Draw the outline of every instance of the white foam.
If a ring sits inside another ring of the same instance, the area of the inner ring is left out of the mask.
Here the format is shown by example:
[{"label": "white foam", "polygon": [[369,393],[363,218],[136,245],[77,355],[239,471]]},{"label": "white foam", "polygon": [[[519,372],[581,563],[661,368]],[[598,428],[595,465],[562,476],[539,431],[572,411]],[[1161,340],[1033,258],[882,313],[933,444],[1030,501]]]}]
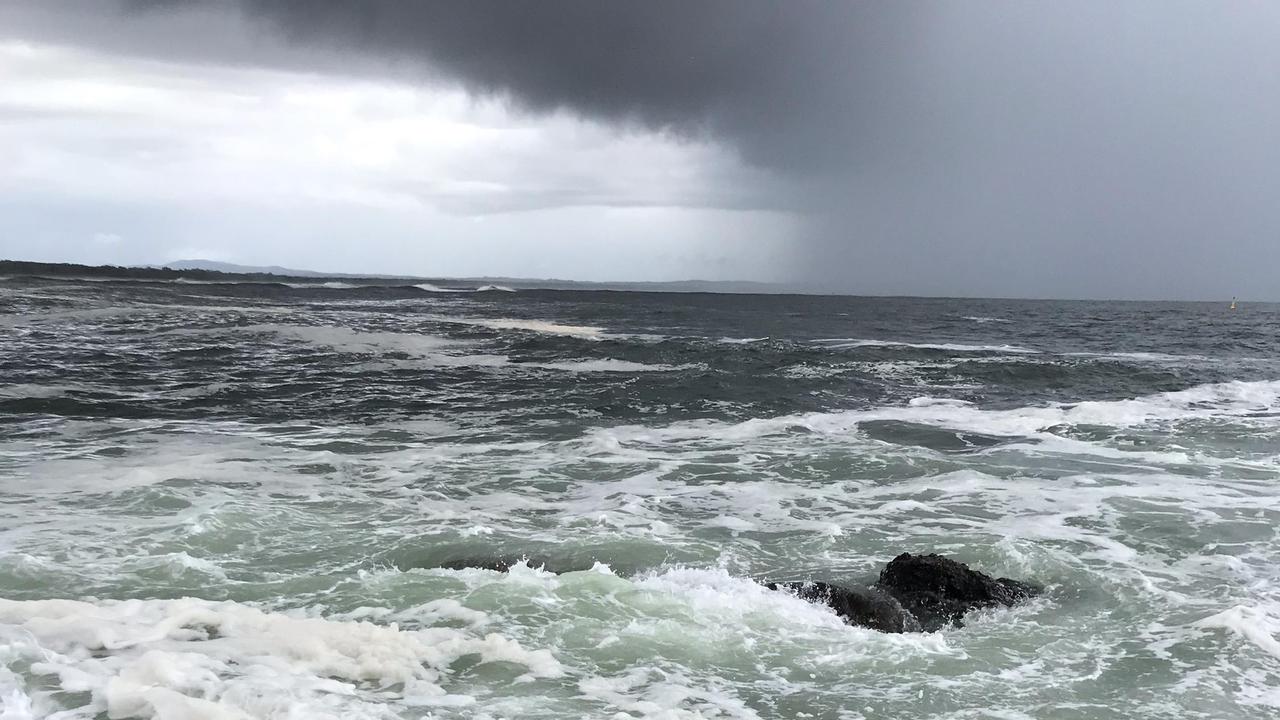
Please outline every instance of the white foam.
[{"label": "white foam", "polygon": [[[957,363],[952,361],[942,362],[930,362],[915,360],[897,360],[895,361],[857,362],[838,363],[830,366],[811,366],[802,364],[783,370],[790,377],[823,377],[834,376],[851,372],[863,372],[904,384],[909,383],[921,388],[943,388],[952,389],[981,387],[976,385],[963,383],[960,376],[948,373],[937,379],[937,374],[953,370]],[[937,382],[940,378],[948,382]]]},{"label": "white foam", "polygon": [[984,316],[962,316],[963,319],[982,324],[993,323],[1010,323],[1011,321],[1004,318]]},{"label": "white foam", "polygon": [[539,320],[501,319],[477,320],[475,324],[493,329],[518,330],[549,334],[592,337],[598,336],[603,332],[602,328],[591,326],[581,326],[569,325]]},{"label": "white foam", "polygon": [[[120,717],[207,719],[382,717],[388,703],[457,706],[474,702],[474,697],[449,695],[442,685],[449,665],[463,656],[477,656],[480,663],[511,663],[525,666],[529,678],[556,678],[565,671],[547,650],[527,650],[511,639],[492,633],[481,637],[468,630],[449,628],[401,629],[397,626],[268,612],[236,603],[184,599],[87,602],[56,600],[17,602],[0,599],[0,625],[17,650],[33,659],[31,673],[53,678],[63,692],[89,694],[85,711]],[[400,694],[385,688],[402,684]]]},{"label": "white foam", "polygon": [[512,293],[517,291],[514,289],[509,287],[498,285],[485,285],[477,288],[475,292],[490,292],[492,291]]},{"label": "white foam", "polygon": [[271,324],[260,324],[231,329],[222,329],[237,332],[268,332],[311,344],[319,345],[346,352],[362,354],[378,354],[393,352],[424,358],[437,358],[441,349],[458,345],[457,341],[430,335],[407,333],[361,331],[339,326],[314,326]]},{"label": "white foam", "polygon": [[920,349],[943,350],[961,352],[998,352],[1020,354],[1039,354],[1038,350],[1012,345],[980,345],[953,343],[918,343],[872,339],[848,338],[826,338],[816,341],[827,347],[834,349],[849,349],[863,347],[902,347]]},{"label": "white foam", "polygon": [[1062,354],[1068,357],[1085,357],[1103,359],[1131,360],[1164,363],[1171,363],[1191,361],[1213,361],[1210,357],[1202,355],[1184,355],[1150,352],[1073,352]]},{"label": "white foam", "polygon": [[640,667],[612,677],[592,676],[579,681],[578,688],[582,695],[600,702],[610,709],[618,711],[612,718],[621,720],[639,717],[645,720],[706,720],[710,718],[724,718],[732,720],[760,720],[761,716],[729,689],[699,682],[682,673],[675,673],[650,667]]},{"label": "white foam", "polygon": [[887,648],[916,655],[959,655],[958,651],[949,645],[944,634],[915,634],[891,635],[848,625],[826,605],[812,603],[785,592],[770,590],[754,580],[734,575],[721,568],[673,568],[641,577],[634,582],[637,589],[666,596],[683,607],[704,626],[701,631],[711,637],[748,633],[766,637],[785,635],[789,639],[811,642],[826,640],[822,644],[846,648],[844,658],[827,658],[832,662],[842,663],[875,656]]},{"label": "white foam", "polygon": [[322,288],[325,289],[356,289],[366,286],[337,281],[328,281],[321,283],[281,283],[289,288],[299,289]]},{"label": "white foam", "polygon": [[225,581],[227,577],[225,571],[216,563],[206,559],[193,557],[183,550],[175,553],[147,556],[143,565],[161,569],[176,577],[187,571],[193,571]]},{"label": "white foam", "polygon": [[1248,641],[1272,657],[1280,660],[1280,619],[1271,616],[1264,608],[1256,606],[1239,605],[1195,622],[1193,626],[1201,628],[1218,628],[1225,629]]},{"label": "white foam", "polygon": [[831,377],[856,371],[856,367],[845,364],[828,366],[822,365],[811,365],[804,362],[784,368],[780,373],[786,377],[796,379],[811,379]]},{"label": "white foam", "polygon": [[599,327],[562,324],[550,321],[530,319],[496,318],[487,319],[478,318],[442,317],[437,316],[430,319],[444,323],[485,327],[500,330],[518,330],[548,334],[595,338],[601,336],[604,331]]},{"label": "white foam", "polygon": [[704,364],[694,364],[673,365],[665,364],[647,364],[609,358],[601,359],[570,361],[561,361],[545,363],[524,363],[524,365],[556,370],[587,373],[602,372],[632,373],[639,372],[670,372],[694,369],[705,368]]},{"label": "white foam", "polygon": [[767,337],[744,338],[722,337],[719,342],[727,344],[739,345],[750,344],[767,341],[771,338]]},{"label": "white foam", "polygon": [[626,426],[602,430],[620,441],[654,442],[696,439],[738,441],[801,429],[822,434],[847,434],[864,422],[888,420],[916,423],[991,435],[1048,439],[1041,434],[1058,426],[1095,425],[1121,429],[1154,423],[1212,418],[1237,418],[1243,420],[1280,409],[1280,381],[1233,382],[1201,385],[1181,391],[1162,393],[1126,400],[1096,401],[994,410],[983,409],[955,399],[920,397],[903,406],[891,406],[865,410],[802,414],[732,423],[693,421],[658,428]]},{"label": "white foam", "polygon": [[453,293],[472,292],[471,290],[463,289],[456,289],[440,287],[429,283],[422,283],[411,286],[418,289],[434,293]]},{"label": "white foam", "polygon": [[[50,716],[57,708],[45,707],[43,703],[39,703],[28,694],[24,678],[8,669],[6,665],[15,659],[12,644],[0,644],[0,720],[33,720]],[[0,640],[5,640],[4,636],[0,634]]]}]

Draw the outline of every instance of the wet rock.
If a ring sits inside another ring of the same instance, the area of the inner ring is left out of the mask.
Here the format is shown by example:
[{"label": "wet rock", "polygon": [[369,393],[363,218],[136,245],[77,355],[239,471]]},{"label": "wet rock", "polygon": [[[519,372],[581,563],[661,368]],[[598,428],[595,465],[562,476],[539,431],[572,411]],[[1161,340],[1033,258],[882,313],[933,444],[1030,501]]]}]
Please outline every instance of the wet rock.
[{"label": "wet rock", "polygon": [[882,570],[876,587],[893,597],[918,620],[924,631],[933,631],[951,623],[961,627],[964,614],[976,609],[1001,606],[1007,607],[1041,593],[1040,587],[1007,578],[995,578],[971,569],[967,565],[936,554],[918,555],[903,553],[895,558]]},{"label": "wet rock", "polygon": [[785,590],[809,602],[825,604],[830,607],[849,624],[889,633],[917,632],[922,629],[915,617],[909,612],[891,595],[875,588],[865,587],[844,587],[822,582],[790,582],[786,583],[767,583],[766,587],[772,590]]}]

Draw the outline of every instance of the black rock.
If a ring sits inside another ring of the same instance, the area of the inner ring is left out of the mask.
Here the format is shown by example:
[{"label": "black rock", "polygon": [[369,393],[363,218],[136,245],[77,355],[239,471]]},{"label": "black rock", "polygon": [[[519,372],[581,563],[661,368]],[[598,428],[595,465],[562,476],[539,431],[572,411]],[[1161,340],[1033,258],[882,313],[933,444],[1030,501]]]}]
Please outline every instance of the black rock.
[{"label": "black rock", "polygon": [[969,568],[963,564],[936,554],[918,555],[903,553],[890,562],[881,572],[876,587],[897,599],[901,606],[914,615],[925,631],[934,631],[950,623],[961,627],[964,614],[984,607],[1011,606],[1019,601],[1039,594],[1041,590],[1036,586],[1005,578],[995,578]]},{"label": "black rock", "polygon": [[916,618],[901,605],[892,595],[874,588],[848,588],[821,582],[790,582],[786,583],[767,583],[766,587],[772,590],[785,590],[806,601],[825,604],[830,607],[849,624],[889,633],[917,632],[922,629]]}]

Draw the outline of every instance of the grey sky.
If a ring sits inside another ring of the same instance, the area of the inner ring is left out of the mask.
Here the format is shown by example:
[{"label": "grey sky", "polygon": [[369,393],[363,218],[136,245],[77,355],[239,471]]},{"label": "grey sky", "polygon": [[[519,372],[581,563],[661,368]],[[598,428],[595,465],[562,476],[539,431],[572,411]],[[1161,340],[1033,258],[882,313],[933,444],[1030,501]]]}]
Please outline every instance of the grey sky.
[{"label": "grey sky", "polygon": [[409,0],[7,0],[0,13],[0,255],[55,260],[153,262],[188,255],[349,271],[552,276],[592,279],[740,278],[800,282],[812,287],[869,293],[1085,297],[1280,298],[1274,275],[1280,256],[1280,4],[1208,1],[896,3],[709,1],[413,2]]}]

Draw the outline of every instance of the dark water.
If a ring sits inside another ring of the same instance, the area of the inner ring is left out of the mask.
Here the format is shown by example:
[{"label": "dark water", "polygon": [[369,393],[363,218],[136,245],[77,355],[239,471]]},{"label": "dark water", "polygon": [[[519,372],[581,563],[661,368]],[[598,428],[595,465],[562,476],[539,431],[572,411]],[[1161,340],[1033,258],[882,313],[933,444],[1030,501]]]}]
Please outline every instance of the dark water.
[{"label": "dark water", "polygon": [[[113,282],[11,278],[0,281],[0,598],[0,690],[13,717],[445,717],[1117,717],[1270,717],[1280,705],[1280,492],[1279,307],[1225,305],[521,291],[440,292],[424,287]],[[844,626],[825,610],[759,587],[755,578],[864,582],[900,550],[941,551],[992,572],[1046,583],[1047,597],[937,634],[888,636]],[[450,570],[440,564],[507,552],[573,572]]]}]

